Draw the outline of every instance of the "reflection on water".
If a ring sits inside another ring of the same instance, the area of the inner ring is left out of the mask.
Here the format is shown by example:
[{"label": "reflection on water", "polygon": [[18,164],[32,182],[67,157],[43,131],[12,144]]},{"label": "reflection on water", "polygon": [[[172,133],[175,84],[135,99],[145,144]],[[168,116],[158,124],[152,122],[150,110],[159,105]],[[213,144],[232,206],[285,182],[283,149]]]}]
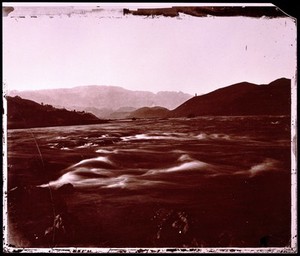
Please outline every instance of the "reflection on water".
[{"label": "reflection on water", "polygon": [[[8,196],[11,225],[13,231],[12,242],[24,245],[41,247],[57,245],[107,247],[164,247],[237,246],[241,247],[262,246],[286,246],[290,241],[290,122],[288,116],[274,117],[207,117],[187,119],[116,121],[99,125],[39,128],[24,130],[8,130]],[[36,206],[35,211],[25,206],[29,197],[32,199],[31,203]],[[48,204],[53,204],[54,210],[49,210]],[[48,198],[50,192],[52,198]]]}]

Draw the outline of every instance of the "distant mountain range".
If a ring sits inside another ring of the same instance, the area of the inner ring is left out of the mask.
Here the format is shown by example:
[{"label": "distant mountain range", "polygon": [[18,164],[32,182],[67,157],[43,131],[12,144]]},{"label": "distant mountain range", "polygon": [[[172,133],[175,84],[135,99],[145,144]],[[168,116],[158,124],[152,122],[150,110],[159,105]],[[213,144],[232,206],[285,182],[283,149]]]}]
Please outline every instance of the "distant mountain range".
[{"label": "distant mountain range", "polygon": [[[64,107],[69,110],[88,111],[100,118],[124,118],[132,111],[138,108],[159,106],[164,107],[169,109],[173,109],[192,97],[191,95],[181,92],[162,91],[155,94],[147,91],[133,91],[114,86],[81,86],[77,87],[64,89],[56,89],[29,91],[12,91],[8,92],[8,96],[19,96],[23,98],[32,100],[38,103],[50,104],[56,107]],[[124,108],[130,109],[130,111],[124,111],[119,109]]]},{"label": "distant mountain range", "polygon": [[103,123],[108,121],[101,120],[92,114],[83,112],[71,111],[64,109],[58,109],[50,105],[42,105],[30,100],[20,98],[19,96],[11,97],[6,95],[7,105],[7,125],[8,129],[28,128],[39,127],[46,127],[57,126],[72,125],[95,124]]},{"label": "distant mountain range", "polygon": [[282,78],[274,81],[268,84],[259,85],[246,82],[238,83],[227,87],[221,88],[210,93],[203,95],[194,97],[188,100],[169,113],[167,117],[184,117],[207,116],[211,115],[214,116],[228,115],[232,116],[245,115],[291,115],[291,79]]},{"label": "distant mountain range", "polygon": [[[149,101],[146,97],[144,99],[146,103],[142,104],[142,99],[133,97],[133,101],[145,106],[137,109],[133,107],[120,107],[110,114],[110,108],[102,108],[103,112],[107,111],[106,115],[116,118],[166,118],[208,116],[234,116],[257,115],[291,115],[291,79],[281,78],[267,84],[258,85],[246,82],[242,82],[219,89],[207,94],[193,97],[183,103],[173,110],[161,106],[149,107],[145,107]],[[8,128],[21,128],[50,126],[87,124],[100,123],[105,122],[92,114],[81,111],[69,111],[65,109],[58,109],[45,103],[45,100],[42,104],[29,100],[23,99],[18,96],[14,97],[6,96],[8,104]],[[75,98],[81,97],[83,101],[87,102],[85,96],[89,99],[94,99],[94,102],[98,102],[94,95],[89,95],[89,90],[85,91],[81,86],[78,90],[84,94],[78,94],[73,91]],[[56,95],[62,102],[64,97],[67,105],[75,99],[69,99],[70,95],[70,91],[64,95]],[[113,94],[107,94],[105,101],[111,107],[110,101],[120,97]],[[22,95],[29,93],[29,95],[45,99],[44,92],[39,96],[38,91],[33,93],[25,92]],[[63,90],[50,90],[49,97],[55,98],[53,91],[62,93]],[[169,93],[165,92],[157,95],[164,95],[168,98],[178,94]],[[85,108],[92,112],[102,111],[91,106]],[[152,95],[151,93],[143,92],[132,92],[142,95]],[[122,102],[127,105],[132,105],[127,99]],[[123,95],[129,97],[131,93]],[[109,91],[112,88],[105,88]]]}]

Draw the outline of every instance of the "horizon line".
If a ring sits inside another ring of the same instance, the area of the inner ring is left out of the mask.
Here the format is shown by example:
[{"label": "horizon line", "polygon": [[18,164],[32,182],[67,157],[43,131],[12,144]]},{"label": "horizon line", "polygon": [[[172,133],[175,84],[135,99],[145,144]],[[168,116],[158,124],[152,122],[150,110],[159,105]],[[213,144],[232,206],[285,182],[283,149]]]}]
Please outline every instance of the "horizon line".
[{"label": "horizon line", "polygon": [[[29,92],[38,91],[59,90],[69,90],[77,88],[90,87],[110,87],[123,89],[128,91],[137,92],[149,92],[154,94],[158,94],[160,92],[173,92],[187,94],[192,96],[199,93],[198,92],[192,93],[191,93],[180,90],[167,90],[153,91],[138,89],[139,90],[128,89],[128,88],[116,85],[96,85],[91,84],[89,85],[80,85],[69,87],[48,88],[34,89],[27,89],[23,90],[13,89],[8,89],[4,91],[6,92],[3,91],[4,94],[8,94],[12,92]],[[198,95],[203,95],[216,91],[216,90],[230,86],[241,83],[249,83],[259,85],[265,85],[273,82],[280,79],[285,79],[292,80],[292,78],[284,77],[280,77],[273,80],[268,83],[255,83],[247,81],[242,81],[233,83],[228,85],[222,86],[216,89],[207,92],[201,93]]]}]

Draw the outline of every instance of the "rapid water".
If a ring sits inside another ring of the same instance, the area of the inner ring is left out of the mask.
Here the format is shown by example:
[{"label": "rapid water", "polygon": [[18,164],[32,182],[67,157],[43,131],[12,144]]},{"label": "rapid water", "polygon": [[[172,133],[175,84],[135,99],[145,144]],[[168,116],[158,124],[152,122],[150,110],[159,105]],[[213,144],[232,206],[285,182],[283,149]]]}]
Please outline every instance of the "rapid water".
[{"label": "rapid water", "polygon": [[[11,242],[27,246],[64,246],[123,247],[238,247],[287,246],[290,239],[290,119],[284,116],[262,117],[250,117],[203,117],[188,119],[148,120],[126,120],[97,125],[39,128],[8,131],[8,192],[8,197],[12,231]],[[29,203],[38,207],[33,211],[24,206],[30,196],[17,196],[12,192],[24,187],[54,194],[62,188],[67,187],[71,190],[59,195],[59,202],[63,201],[63,210],[49,199],[50,208],[38,197]],[[56,224],[57,230],[56,234],[50,231]],[[45,238],[48,233],[52,233],[50,241]],[[26,217],[20,217],[25,212]]]}]

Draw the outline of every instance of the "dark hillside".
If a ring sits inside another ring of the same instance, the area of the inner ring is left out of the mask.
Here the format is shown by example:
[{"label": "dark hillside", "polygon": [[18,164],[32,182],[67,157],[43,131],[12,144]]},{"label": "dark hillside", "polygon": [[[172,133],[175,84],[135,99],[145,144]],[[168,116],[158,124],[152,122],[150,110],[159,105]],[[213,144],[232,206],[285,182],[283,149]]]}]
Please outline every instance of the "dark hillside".
[{"label": "dark hillside", "polygon": [[104,122],[92,114],[84,112],[70,111],[63,109],[57,109],[50,105],[42,105],[30,100],[24,99],[18,96],[12,97],[8,96],[6,97],[7,103],[7,125],[9,129],[40,127],[57,126],[72,125],[95,124]]},{"label": "dark hillside", "polygon": [[192,98],[170,112],[170,117],[185,117],[204,116],[211,115],[216,116],[227,115],[231,116],[248,115],[289,115],[291,112],[291,79],[282,78],[265,85],[259,85],[243,82],[219,89],[210,93]]}]

